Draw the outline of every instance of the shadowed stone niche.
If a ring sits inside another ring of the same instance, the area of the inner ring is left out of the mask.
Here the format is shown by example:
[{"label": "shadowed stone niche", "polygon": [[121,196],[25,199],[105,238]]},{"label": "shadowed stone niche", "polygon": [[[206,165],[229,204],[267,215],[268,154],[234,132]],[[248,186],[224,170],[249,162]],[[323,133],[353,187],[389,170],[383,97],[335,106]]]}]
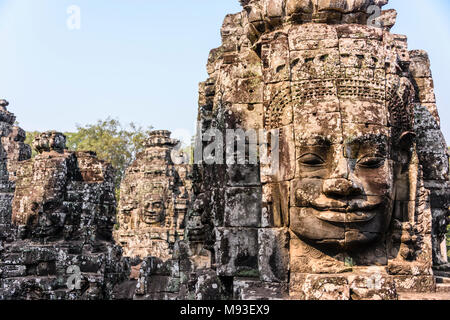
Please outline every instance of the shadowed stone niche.
[{"label": "shadowed stone niche", "polygon": [[123,248],[125,256],[144,258],[148,256],[156,257],[164,261],[172,257],[175,242],[184,238],[184,232],[185,218],[189,204],[191,187],[189,165],[174,165],[171,155],[179,141],[170,138],[170,131],[153,131],[147,142],[146,149],[138,155],[136,161],[128,168],[124,179],[121,185],[120,201],[118,211],[118,228],[115,232],[115,239]]},{"label": "shadowed stone niche", "polygon": [[126,272],[126,265],[119,263],[122,249],[114,244],[112,237],[112,229],[115,222],[115,211],[114,176],[112,167],[107,163],[98,159],[93,152],[68,152],[65,146],[66,137],[59,132],[44,132],[35,139],[33,146],[38,153],[34,159],[22,161],[17,169],[16,186],[12,208],[12,222],[18,229],[16,241],[5,244],[0,251],[0,299],[108,299],[114,283],[121,281]]},{"label": "shadowed stone niche", "polygon": [[[388,1],[243,0],[244,12],[226,16],[222,29],[222,46],[211,51],[208,62],[209,79],[200,84],[199,113],[199,132],[204,133],[213,127],[226,135],[226,129],[264,129],[279,132],[279,164],[274,172],[267,171],[266,164],[213,165],[197,164],[194,171],[195,211],[204,218],[199,225],[204,232],[204,247],[212,252],[217,275],[225,283],[232,283],[232,296],[237,299],[262,298],[321,299],[397,299],[404,292],[436,292],[435,275],[438,269],[444,276],[448,267],[444,248],[445,232],[449,219],[450,196],[447,147],[441,132],[428,56],[424,51],[409,51],[406,37],[388,32],[395,22],[395,10],[384,11],[375,21],[367,11],[370,5],[384,5]],[[205,148],[209,142],[201,141],[199,146]]]}]

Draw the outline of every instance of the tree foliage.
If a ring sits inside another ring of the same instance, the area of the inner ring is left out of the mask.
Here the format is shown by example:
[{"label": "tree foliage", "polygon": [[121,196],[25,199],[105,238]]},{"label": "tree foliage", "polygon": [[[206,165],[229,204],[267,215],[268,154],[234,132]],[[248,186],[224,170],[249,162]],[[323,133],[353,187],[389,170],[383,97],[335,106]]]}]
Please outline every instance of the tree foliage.
[{"label": "tree foliage", "polygon": [[[31,147],[34,140],[36,136],[40,134],[40,132],[36,131],[29,131],[31,132],[26,132],[26,138],[25,143],[29,145]],[[36,156],[37,152],[32,148],[32,157],[34,158]]]},{"label": "tree foliage", "polygon": [[[110,162],[116,171],[116,185],[118,188],[127,168],[135,159],[137,154],[143,150],[145,141],[147,139],[152,128],[143,128],[132,123],[125,126],[115,119],[108,118],[105,120],[99,120],[97,123],[83,126],[77,125],[77,130],[74,132],[65,132],[67,139],[67,148],[71,151],[93,151],[97,153],[98,158]],[[40,132],[27,132],[27,136],[26,143],[31,145],[34,138]],[[34,150],[32,155],[35,156]]]}]

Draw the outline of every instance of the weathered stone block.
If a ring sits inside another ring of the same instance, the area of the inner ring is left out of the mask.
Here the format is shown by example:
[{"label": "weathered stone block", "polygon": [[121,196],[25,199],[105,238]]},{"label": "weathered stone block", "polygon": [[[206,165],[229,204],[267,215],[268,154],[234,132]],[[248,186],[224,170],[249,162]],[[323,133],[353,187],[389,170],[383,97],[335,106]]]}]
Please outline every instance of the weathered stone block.
[{"label": "weathered stone block", "polygon": [[259,245],[258,242],[258,229],[252,228],[216,228],[216,240],[215,247],[217,267],[217,272],[219,276],[226,276],[259,277],[258,258]]},{"label": "weathered stone block", "polygon": [[414,276],[400,275],[398,276],[394,276],[395,283],[397,292],[414,292],[418,293],[435,292],[436,286],[435,280],[433,276]]},{"label": "weathered stone block", "polygon": [[261,206],[262,198],[262,192],[261,187],[249,187],[245,188],[225,188],[225,218],[224,220],[225,226],[232,227],[257,227],[261,226],[261,214],[262,210]]},{"label": "weathered stone block", "polygon": [[225,127],[228,129],[242,129],[246,133],[251,132],[248,130],[254,130],[255,133],[258,134],[258,130],[263,128],[264,115],[263,104],[261,103],[241,103],[237,104],[233,104],[225,114],[224,117]]},{"label": "weathered stone block", "polygon": [[336,273],[350,272],[353,267],[346,262],[344,254],[338,251],[330,249],[326,250],[322,248],[317,248],[303,241],[291,232],[290,239],[289,254],[290,252],[290,273],[313,273],[318,274],[327,273],[331,274]]},{"label": "weathered stone block", "polygon": [[10,278],[23,277],[27,275],[27,270],[26,266],[22,265],[4,265],[0,267],[2,272],[1,271],[0,276],[3,278]]},{"label": "weathered stone block", "polygon": [[288,282],[289,260],[289,233],[287,229],[283,229],[268,228],[258,230],[259,254],[258,262],[260,276],[261,280],[268,282]]},{"label": "weathered stone block", "polygon": [[364,274],[360,275],[349,276],[350,290],[350,296],[351,300],[397,300],[398,298],[396,289],[393,277],[381,274]]},{"label": "weathered stone block", "polygon": [[290,86],[288,82],[280,82],[278,83],[267,83],[264,88],[264,108],[265,112],[264,117],[264,125],[267,130],[276,129],[285,126],[291,125],[293,120],[293,111],[291,99],[291,90]]},{"label": "weathered stone block", "polygon": [[269,136],[266,141],[268,143],[267,150],[268,154],[265,162],[261,163],[260,167],[261,169],[261,180],[263,183],[272,182],[278,182],[287,181],[291,179],[295,176],[296,164],[295,160],[296,152],[294,145],[294,134],[292,126],[285,126],[280,128],[279,127],[277,134],[273,133],[269,133]]},{"label": "weathered stone block", "polygon": [[289,47],[287,34],[279,32],[271,35],[271,37],[265,38],[263,40],[261,52],[263,65],[264,82],[271,83],[289,80],[290,74],[290,67],[288,49]]},{"label": "weathered stone block", "polygon": [[429,57],[427,52],[423,50],[413,50],[409,52],[411,60],[411,64],[410,69],[414,78],[428,78],[432,76],[430,66],[430,62]]},{"label": "weathered stone block", "polygon": [[274,283],[242,278],[235,278],[233,282],[233,298],[237,300],[283,300],[287,298],[288,294],[288,289],[286,283]]},{"label": "weathered stone block", "polygon": [[419,158],[422,163],[427,164],[422,167],[424,179],[429,180],[434,180],[447,181],[449,176],[449,160],[447,155],[443,153],[439,154],[430,148],[430,152],[422,152],[419,154]]},{"label": "weathered stone block", "polygon": [[259,166],[255,164],[236,164],[234,165],[229,165],[227,168],[228,182],[228,186],[233,187],[248,187],[257,186],[261,185],[260,178]]},{"label": "weathered stone block", "polygon": [[290,186],[289,182],[284,182],[282,183],[271,183],[263,185],[263,195],[262,200],[263,204],[262,213],[262,227],[287,227],[289,224],[289,198],[285,197],[286,194],[289,194],[290,190]]},{"label": "weathered stone block", "polygon": [[340,73],[340,61],[341,61],[338,48],[321,48],[321,49],[297,51],[290,52],[291,81],[301,81],[317,79],[328,79],[338,77]]},{"label": "weathered stone block", "polygon": [[225,298],[223,285],[215,272],[211,270],[204,270],[197,272],[196,277],[197,281],[195,285],[195,298],[198,300],[221,300]]},{"label": "weathered stone block", "polygon": [[291,273],[290,292],[291,299],[300,300],[350,300],[350,285],[346,276],[340,275],[323,275],[307,274]]},{"label": "weathered stone block", "polygon": [[421,103],[436,103],[436,100],[434,88],[434,83],[432,78],[416,78],[415,80],[417,85],[419,89],[419,99]]}]

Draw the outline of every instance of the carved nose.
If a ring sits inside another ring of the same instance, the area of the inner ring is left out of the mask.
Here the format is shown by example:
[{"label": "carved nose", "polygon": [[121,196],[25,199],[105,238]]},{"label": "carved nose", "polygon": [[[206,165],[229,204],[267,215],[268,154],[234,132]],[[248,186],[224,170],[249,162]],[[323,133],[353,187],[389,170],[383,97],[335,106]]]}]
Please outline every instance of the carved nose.
[{"label": "carved nose", "polygon": [[337,198],[355,196],[362,194],[362,189],[353,182],[347,179],[340,178],[338,179],[331,179],[325,180],[323,187],[323,191],[326,196],[333,198]]}]

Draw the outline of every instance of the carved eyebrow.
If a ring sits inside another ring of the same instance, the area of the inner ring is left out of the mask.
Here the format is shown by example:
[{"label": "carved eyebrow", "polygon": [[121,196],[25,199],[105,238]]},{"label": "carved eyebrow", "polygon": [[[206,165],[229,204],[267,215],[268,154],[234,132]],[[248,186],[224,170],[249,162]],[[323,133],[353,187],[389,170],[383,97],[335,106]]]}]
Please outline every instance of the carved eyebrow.
[{"label": "carved eyebrow", "polygon": [[384,134],[366,134],[346,141],[346,144],[361,144],[369,142],[377,141],[381,143],[387,143],[388,139],[388,137]]},{"label": "carved eyebrow", "polygon": [[305,138],[303,142],[307,145],[316,145],[327,146],[331,146],[332,144],[330,140],[326,137],[325,136],[318,135],[306,139]]}]

